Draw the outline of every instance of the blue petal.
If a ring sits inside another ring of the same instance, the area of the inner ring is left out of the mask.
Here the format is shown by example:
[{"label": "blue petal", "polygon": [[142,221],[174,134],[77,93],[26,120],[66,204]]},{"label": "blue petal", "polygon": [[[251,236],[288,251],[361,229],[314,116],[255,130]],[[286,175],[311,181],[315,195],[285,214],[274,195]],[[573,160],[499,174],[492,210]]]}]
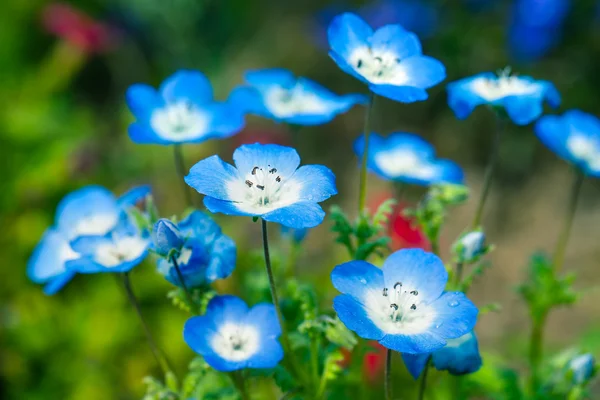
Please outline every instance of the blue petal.
[{"label": "blue petal", "polygon": [[197,105],[200,105],[212,101],[213,95],[211,85],[207,77],[198,71],[188,70],[180,70],[169,77],[161,84],[159,91],[167,103],[172,103],[181,100],[187,100]]},{"label": "blue petal", "polygon": [[368,46],[368,40],[373,34],[373,30],[366,22],[356,15],[351,13],[344,13],[334,18],[328,28],[328,38],[331,49],[343,58],[347,59],[353,50],[362,46]]},{"label": "blue petal", "polygon": [[164,106],[164,101],[156,90],[149,85],[141,84],[134,84],[127,89],[126,96],[126,101],[131,111],[139,121],[145,122],[149,121],[154,110]]},{"label": "blue petal", "polygon": [[178,228],[183,235],[187,237],[201,238],[204,243],[208,243],[214,241],[221,233],[221,229],[217,223],[208,215],[201,211],[195,210],[178,224]]},{"label": "blue petal", "polygon": [[44,283],[65,273],[66,272],[65,263],[69,258],[73,258],[78,256],[71,250],[68,239],[63,234],[53,229],[48,229],[45,233],[33,252],[27,264],[27,275],[33,282],[40,283]]},{"label": "blue petal", "polygon": [[447,342],[433,332],[424,332],[419,334],[405,335],[391,335],[389,334],[383,337],[379,342],[380,344],[389,349],[404,353],[415,354],[430,353],[443,347]]},{"label": "blue petal", "polygon": [[474,327],[477,319],[478,311],[477,307],[461,292],[445,292],[442,296],[428,305],[431,309],[431,313],[435,313],[435,319],[433,323],[435,327],[435,333],[441,337],[448,339],[452,339],[457,338],[471,331]]},{"label": "blue petal", "polygon": [[255,306],[247,313],[245,320],[246,324],[254,326],[259,333],[260,342],[258,343],[259,351],[247,360],[247,364],[249,368],[274,368],[283,358],[284,354],[283,349],[277,339],[281,334],[281,330],[277,316],[276,310],[272,304],[263,303]]},{"label": "blue petal", "polygon": [[453,375],[462,375],[475,372],[480,369],[482,362],[479,352],[477,340],[475,334],[471,332],[459,338],[448,340],[447,345],[441,349],[433,353],[433,363],[436,369],[441,370],[447,370]]},{"label": "blue petal", "polygon": [[319,205],[312,201],[301,201],[291,205],[271,211],[261,216],[264,220],[281,224],[294,229],[311,228],[321,224],[325,216],[325,213]]},{"label": "blue petal", "polygon": [[405,30],[402,26],[395,24],[393,25],[387,25],[377,29],[369,41],[373,51],[392,52],[396,54],[397,58],[402,60],[409,57],[422,54],[421,44],[417,36],[414,34]]},{"label": "blue petal", "polygon": [[134,123],[129,126],[128,131],[129,136],[131,140],[135,143],[142,144],[154,144],[169,145],[173,143],[172,141],[164,139],[158,135],[156,133],[147,123]]},{"label": "blue petal", "polygon": [[207,196],[205,196],[203,203],[210,212],[215,213],[221,213],[226,215],[247,216],[256,216],[255,214],[244,211],[238,208],[237,205],[238,203],[232,201],[222,200]]},{"label": "blue petal", "polygon": [[551,82],[541,81],[540,84],[544,85],[545,89],[545,98],[549,105],[554,108],[558,108],[561,103],[561,96],[555,86]]},{"label": "blue petal", "polygon": [[212,249],[212,257],[206,270],[206,277],[209,282],[211,282],[217,279],[224,279],[231,275],[235,267],[237,255],[235,242],[230,238],[223,235],[213,242]]},{"label": "blue petal", "polygon": [[179,230],[176,225],[166,218],[161,218],[154,224],[152,235],[153,237],[154,247],[157,253],[166,257],[172,249],[180,250],[184,243],[184,241]]},{"label": "blue petal", "polygon": [[50,279],[46,285],[45,285],[43,290],[46,295],[52,295],[56,293],[64,287],[74,277],[76,273],[71,271],[69,271]]},{"label": "blue petal", "polygon": [[296,170],[300,163],[300,158],[295,149],[274,144],[261,144],[258,143],[254,144],[243,145],[239,147],[234,151],[233,158],[236,166],[240,174],[244,175],[249,173],[257,166],[262,168],[273,167],[277,168],[278,174],[284,179],[291,176]]},{"label": "blue petal", "polygon": [[192,143],[200,143],[210,139],[219,138],[226,138],[234,135],[240,131],[245,125],[244,110],[236,105],[237,104],[226,102],[228,103],[214,103],[208,104],[203,107],[203,111],[210,115],[210,122],[206,128],[206,131],[201,135],[194,139],[188,140],[185,142]]},{"label": "blue petal", "polygon": [[535,132],[540,141],[546,145],[550,150],[554,152],[560,157],[568,161],[575,161],[573,157],[567,148],[566,144],[568,137],[569,127],[566,122],[566,120],[558,116],[549,116],[544,116],[538,120],[535,126]]},{"label": "blue petal", "polygon": [[334,61],[343,71],[365,83],[369,83],[367,79],[356,71],[355,68],[350,65],[344,58],[333,51],[329,51],[329,55]]},{"label": "blue petal", "polygon": [[243,86],[234,89],[230,94],[227,101],[231,106],[236,108],[243,113],[250,113],[267,117],[271,117],[270,111],[265,107],[262,95],[256,88]]},{"label": "blue petal", "polygon": [[439,61],[433,58],[426,56],[414,56],[400,62],[400,67],[402,70],[409,78],[405,85],[425,89],[429,88],[443,81],[446,77],[446,73],[444,65]]},{"label": "blue petal", "polygon": [[337,194],[337,191],[335,183],[335,176],[329,168],[319,165],[307,165],[299,168],[291,178],[293,182],[299,184],[302,188],[300,192],[300,199],[315,202],[321,202]]},{"label": "blue petal", "polygon": [[143,201],[147,196],[151,194],[151,187],[148,185],[140,185],[132,188],[120,196],[117,200],[118,205],[123,208],[127,208],[131,206],[135,206],[138,202]]},{"label": "blue petal", "polygon": [[234,167],[226,163],[216,154],[197,163],[191,168],[189,174],[184,179],[186,183],[201,194],[223,200],[244,200],[242,199],[230,199],[230,195],[227,190],[227,186],[229,182],[234,181],[238,179],[238,173]]},{"label": "blue petal", "polygon": [[405,365],[407,369],[411,375],[415,380],[419,377],[424,369],[431,354],[427,353],[421,354],[416,354],[402,353],[401,355]]},{"label": "blue petal", "polygon": [[291,71],[281,68],[274,68],[272,69],[266,69],[246,72],[245,77],[246,82],[262,91],[273,86],[280,86],[286,88],[291,88],[296,83],[296,79],[294,75]]},{"label": "blue petal", "polygon": [[243,320],[248,312],[248,308],[245,302],[240,298],[230,295],[223,295],[212,298],[207,307],[206,316],[211,318],[213,324],[218,327],[226,323],[231,322],[239,323],[240,320]]},{"label": "blue petal", "polygon": [[331,274],[331,279],[334,287],[342,293],[352,296],[359,302],[363,303],[370,293],[375,292],[380,294],[385,286],[384,282],[383,273],[381,269],[367,262],[358,260],[344,263],[335,267]]},{"label": "blue petal", "polygon": [[364,307],[353,297],[349,295],[340,295],[334,298],[333,307],[341,321],[349,329],[353,331],[360,337],[371,340],[379,340],[385,335],[370,319]]},{"label": "blue petal", "polygon": [[401,282],[404,290],[408,291],[417,290],[419,294],[419,301],[428,302],[438,298],[442,294],[448,279],[448,275],[443,263],[438,256],[420,249],[404,249],[393,253],[384,261],[383,268],[385,287],[392,289],[397,282]]},{"label": "blue petal", "polygon": [[428,96],[427,92],[422,88],[407,86],[384,85],[370,84],[369,89],[374,93],[398,102],[409,103],[426,100]]},{"label": "blue petal", "polygon": [[569,129],[573,129],[577,131],[577,133],[590,137],[596,137],[600,136],[600,119],[592,115],[583,112],[579,110],[570,110],[565,112],[563,116],[565,123],[568,124]]},{"label": "blue petal", "polygon": [[513,122],[518,125],[526,125],[537,119],[543,112],[542,102],[537,93],[530,95],[509,96],[504,99],[503,103],[507,113]]},{"label": "blue petal", "polygon": [[447,183],[462,184],[464,181],[464,173],[462,169],[459,165],[452,161],[448,160],[438,160],[434,163],[436,172],[435,177],[431,178],[429,183]]},{"label": "blue petal", "polygon": [[448,101],[449,106],[453,111],[458,119],[466,119],[478,105],[487,103],[488,102],[472,90],[473,81],[481,78],[488,79],[496,79],[495,75],[491,73],[483,73],[451,83],[447,85]]}]

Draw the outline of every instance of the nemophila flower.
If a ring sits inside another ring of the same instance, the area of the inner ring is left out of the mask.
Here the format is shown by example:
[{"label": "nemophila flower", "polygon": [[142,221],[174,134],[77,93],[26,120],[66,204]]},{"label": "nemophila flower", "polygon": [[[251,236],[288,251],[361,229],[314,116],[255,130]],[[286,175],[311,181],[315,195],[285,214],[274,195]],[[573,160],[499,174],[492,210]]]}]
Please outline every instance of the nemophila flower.
[{"label": "nemophila flower", "polygon": [[574,165],[587,175],[595,177],[600,177],[600,120],[594,116],[577,110],[572,110],[565,113],[561,116],[544,116],[537,123],[535,127],[535,132],[538,137],[546,146],[560,157]]},{"label": "nemophila flower", "polygon": [[176,225],[167,219],[161,219],[154,225],[153,238],[156,252],[165,257],[158,260],[158,270],[168,281],[180,287],[181,283],[171,257],[174,257],[183,277],[186,287],[197,287],[210,282],[228,277],[234,270],[236,262],[236,246],[233,240],[222,233],[221,229],[210,217],[199,211],[195,211]]},{"label": "nemophila flower", "polygon": [[372,26],[379,27],[390,24],[398,24],[406,29],[419,35],[419,37],[429,37],[435,32],[439,24],[439,11],[437,7],[420,0],[381,0],[367,4],[361,8],[357,13]]},{"label": "nemophila flower", "polygon": [[315,125],[327,123],[333,119],[339,114],[346,112],[356,104],[363,104],[367,102],[367,98],[363,95],[353,94],[339,96],[313,81],[302,77],[296,78],[291,71],[283,69],[268,69],[245,73],[245,78],[248,86],[239,87],[230,95],[230,101],[248,112],[289,124],[308,125]]},{"label": "nemophila flower", "polygon": [[145,198],[150,192],[150,188],[146,186],[136,187],[117,199],[109,190],[99,186],[88,186],[69,194],[60,202],[57,208],[54,226],[48,229],[44,234],[29,260],[27,270],[29,278],[36,283],[45,284],[44,290],[45,294],[54,294],[73,278],[75,272],[66,268],[66,262],[80,258],[80,254],[71,248],[70,242],[80,236],[93,235],[105,235],[116,227],[123,211]]},{"label": "nemophila flower", "polygon": [[453,245],[453,250],[459,262],[473,262],[480,256],[485,253],[487,249],[485,245],[485,233],[479,230],[475,230],[467,233],[459,238],[459,240]]},{"label": "nemophila flower", "polygon": [[434,367],[441,371],[446,370],[453,375],[464,375],[478,371],[482,365],[482,360],[479,351],[477,338],[472,331],[456,339],[449,339],[446,346],[430,354],[413,354],[403,353],[402,358],[408,370],[416,380],[424,369],[430,356]]},{"label": "nemophila flower", "polygon": [[211,212],[232,215],[259,217],[266,221],[275,222],[295,229],[310,228],[321,223],[325,214],[318,203],[323,201],[336,194],[335,176],[328,168],[318,165],[310,165],[299,167],[300,159],[296,151],[292,148],[271,144],[262,145],[258,144],[243,145],[236,149],[233,156],[235,167],[222,161],[218,156],[212,156],[195,164],[185,178],[186,183],[205,196],[204,204]]},{"label": "nemophila flower", "polygon": [[559,43],[562,36],[562,29],[557,27],[532,26],[516,23],[512,23],[509,28],[508,33],[508,41],[510,53],[513,58],[519,61],[529,62],[534,61],[544,56]]},{"label": "nemophila flower", "polygon": [[569,371],[572,375],[572,379],[573,383],[578,385],[586,383],[594,375],[595,369],[595,361],[593,355],[588,353],[576,357],[569,361],[567,366]]},{"label": "nemophila flower", "polygon": [[562,24],[570,9],[570,0],[517,0],[514,4],[514,18],[521,24],[533,27],[555,27]]},{"label": "nemophila flower", "polygon": [[420,42],[416,35],[407,31],[399,25],[386,25],[374,31],[368,24],[355,14],[345,13],[333,19],[328,30],[328,37],[331,49],[329,54],[342,70],[366,83],[372,92],[396,101],[408,103],[427,99],[428,95],[426,90],[444,80],[446,76],[445,67],[437,60],[423,55]]},{"label": "nemophila flower", "polygon": [[449,105],[459,119],[466,119],[478,105],[485,105],[503,108],[514,123],[520,125],[526,125],[538,118],[542,114],[544,100],[553,107],[558,107],[561,101],[559,93],[551,82],[539,80],[523,76],[512,75],[506,70],[497,75],[492,73],[483,73],[451,83],[447,87]]},{"label": "nemophila flower", "polygon": [[[416,135],[405,133],[394,133],[385,138],[372,132],[369,143],[369,153],[367,157],[367,168],[384,179],[425,186],[441,182],[458,183],[463,182],[463,171],[458,165],[451,161],[438,159],[435,158],[435,150],[432,145]],[[354,143],[354,151],[360,159],[363,155],[365,143],[364,136],[360,136]]]},{"label": "nemophila flower", "polygon": [[242,110],[228,102],[217,102],[213,100],[212,88],[207,78],[201,72],[189,70],[181,70],[166,79],[157,90],[147,84],[136,84],[129,87],[126,94],[127,103],[136,120],[129,128],[130,138],[137,143],[151,143],[165,145],[183,143],[200,143],[210,139],[229,137],[241,130],[244,125],[244,116]]},{"label": "nemophila flower", "polygon": [[185,342],[213,368],[219,371],[233,371],[248,368],[273,368],[280,362],[284,354],[281,346],[277,339],[282,334],[275,308],[272,304],[259,304],[249,309],[242,299],[232,296],[215,296],[209,303],[205,315],[193,317],[186,322],[183,334]]},{"label": "nemophila flower", "polygon": [[342,294],[334,298],[334,308],[341,321],[351,330],[366,339],[376,340],[388,349],[411,354],[430,353],[445,346],[449,339],[458,338],[472,330],[475,324],[478,312],[474,304],[461,292],[443,292],[449,276],[441,260],[435,255],[419,249],[404,249],[391,254],[385,261],[382,269],[364,261],[353,261],[337,266],[332,272],[331,276],[333,284]]}]

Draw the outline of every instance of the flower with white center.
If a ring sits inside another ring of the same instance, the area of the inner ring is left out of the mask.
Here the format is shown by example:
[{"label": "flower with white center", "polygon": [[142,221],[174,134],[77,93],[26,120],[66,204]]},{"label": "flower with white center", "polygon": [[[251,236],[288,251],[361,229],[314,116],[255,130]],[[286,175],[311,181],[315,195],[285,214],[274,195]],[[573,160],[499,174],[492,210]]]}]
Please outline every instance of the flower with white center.
[{"label": "flower with white center", "polygon": [[344,13],[333,19],[328,29],[328,38],[331,50],[329,54],[342,70],[366,83],[373,93],[404,103],[426,100],[428,96],[426,90],[444,80],[446,76],[445,67],[437,60],[423,55],[420,42],[416,35],[407,31],[399,25],[386,25],[374,31],[366,22],[356,15],[351,13]]},{"label": "flower with white center", "polygon": [[266,369],[275,367],[280,362],[284,355],[282,347],[277,339],[282,334],[275,308],[272,304],[261,303],[249,309],[242,299],[232,296],[215,296],[209,303],[205,315],[192,317],[185,324],[183,333],[185,342],[197,353],[201,355],[208,364],[216,370],[225,372],[238,370],[246,368]]},{"label": "flower with white center", "polygon": [[577,356],[569,361],[567,366],[569,371],[571,371],[573,376],[572,379],[574,384],[579,385],[586,383],[594,374],[596,368],[595,364],[595,360],[592,354],[588,353]]},{"label": "flower with white center", "polygon": [[600,177],[600,119],[592,115],[576,110],[572,110],[565,113],[561,116],[544,116],[537,123],[535,127],[536,134],[541,141],[561,158],[572,164],[582,171],[584,174],[595,177]]},{"label": "flower with white center", "polygon": [[325,214],[318,203],[323,201],[336,194],[335,177],[329,168],[318,165],[310,165],[299,167],[300,159],[296,151],[292,148],[271,144],[257,144],[243,145],[236,149],[233,155],[235,167],[224,162],[216,155],[200,161],[192,167],[189,174],[185,178],[186,183],[200,193],[205,195],[204,204],[211,212],[245,216],[259,217],[266,221],[274,222],[297,229],[314,227],[321,223]]},{"label": "flower with white center", "polygon": [[336,115],[346,112],[356,104],[364,104],[367,100],[365,96],[357,94],[338,96],[324,87],[306,78],[296,78],[291,71],[283,69],[265,69],[267,70],[252,71],[245,74],[245,78],[248,85],[235,89],[230,96],[230,101],[249,112],[289,124],[308,125],[324,124],[332,120]]},{"label": "flower with white center", "polygon": [[[369,152],[367,159],[367,167],[373,172],[385,179],[426,186],[439,183],[463,183],[463,171],[458,165],[451,161],[447,160],[436,159],[434,147],[416,135],[405,133],[394,133],[385,138],[373,133],[370,135]],[[354,142],[354,150],[358,157],[362,157],[365,143],[363,135]]]},{"label": "flower with white center", "polygon": [[526,125],[539,118],[543,111],[543,105],[544,101],[554,108],[558,107],[561,101],[559,93],[551,82],[539,80],[524,76],[510,75],[508,68],[497,75],[492,73],[483,73],[451,83],[447,87],[449,105],[458,119],[466,119],[478,105],[485,105],[502,108],[514,123],[518,125]]},{"label": "flower with white center", "polygon": [[458,338],[472,330],[476,322],[478,311],[475,305],[461,292],[445,292],[448,274],[441,260],[435,255],[419,249],[404,249],[391,254],[385,261],[382,269],[364,261],[353,261],[337,266],[332,272],[331,277],[334,287],[342,293],[334,299],[334,308],[341,321],[351,330],[366,339],[375,340],[388,349],[411,354],[430,353],[445,346],[449,340]]},{"label": "flower with white center", "polygon": [[469,232],[461,237],[453,246],[453,250],[459,262],[464,263],[468,263],[473,262],[487,250],[485,243],[485,234],[481,231],[478,230]]},{"label": "flower with white center", "polygon": [[236,262],[236,246],[233,240],[222,233],[221,228],[207,215],[199,211],[195,211],[176,225],[165,219],[161,219],[155,224],[153,232],[154,249],[163,257],[158,260],[158,272],[165,277],[168,281],[177,286],[182,286],[171,257],[175,257],[186,287],[197,287],[227,277],[233,272]]},{"label": "flower with white center", "polygon": [[69,194],[62,199],[57,208],[55,225],[46,231],[29,260],[27,270],[29,278],[36,283],[45,284],[44,291],[48,294],[54,294],[73,278],[75,272],[66,268],[66,262],[80,258],[80,254],[71,248],[70,242],[83,235],[105,235],[116,227],[122,212],[147,196],[150,192],[149,187],[145,186],[136,187],[118,198],[105,188],[98,186],[88,186]]},{"label": "flower with white center", "polygon": [[129,128],[129,135],[134,142],[160,144],[200,143],[210,139],[219,138],[225,138],[233,135],[242,129],[244,125],[244,113],[230,102],[217,102],[213,100],[212,88],[207,78],[199,71],[183,70],[177,72],[165,80],[157,90],[146,84],[134,84],[127,90],[126,97],[128,106],[137,119]]},{"label": "flower with white center", "polygon": [[439,371],[447,370],[451,375],[463,375],[476,372],[482,367],[482,360],[479,351],[477,338],[474,332],[470,332],[456,339],[449,339],[444,347],[432,353],[416,354],[402,353],[402,358],[408,370],[415,380],[419,377],[426,365],[429,357],[431,357],[433,365]]}]

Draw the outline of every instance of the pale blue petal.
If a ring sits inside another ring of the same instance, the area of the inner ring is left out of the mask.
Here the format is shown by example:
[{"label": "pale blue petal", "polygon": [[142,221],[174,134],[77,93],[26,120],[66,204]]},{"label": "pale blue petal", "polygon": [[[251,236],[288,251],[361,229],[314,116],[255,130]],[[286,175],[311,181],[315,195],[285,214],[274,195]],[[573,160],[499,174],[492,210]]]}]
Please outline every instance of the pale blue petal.
[{"label": "pale blue petal", "polygon": [[207,77],[198,71],[188,70],[180,70],[169,77],[161,84],[159,91],[167,103],[173,103],[182,100],[187,100],[194,104],[199,105],[210,102],[213,98],[212,87]]},{"label": "pale blue petal", "polygon": [[201,238],[205,244],[212,242],[221,235],[221,229],[219,226],[210,216],[203,212],[196,210],[191,213],[183,220],[178,224],[178,228],[184,237],[190,237]]},{"label": "pale blue petal", "polygon": [[64,197],[58,205],[55,219],[56,223],[57,229],[62,232],[68,237],[74,234],[78,223],[83,219],[99,215],[109,218],[115,218],[115,223],[121,210],[114,195],[109,191],[101,186],[91,185],[80,189],[73,192]]},{"label": "pale blue petal", "polygon": [[431,312],[435,313],[434,330],[437,335],[446,339],[452,339],[457,338],[471,331],[474,327],[477,319],[478,311],[477,307],[461,292],[446,292],[436,300],[430,303],[427,307],[431,307]]},{"label": "pale blue petal", "polygon": [[336,179],[332,171],[327,167],[320,165],[307,165],[299,168],[291,178],[294,183],[300,184],[302,188],[300,192],[300,199],[305,201],[320,202],[325,200],[338,193],[337,192],[335,181]]},{"label": "pale blue petal", "polygon": [[236,265],[237,251],[235,243],[231,238],[223,235],[213,242],[212,247],[212,256],[206,269],[206,279],[210,282],[220,279],[224,279],[231,275]]},{"label": "pale blue petal", "polygon": [[244,110],[233,103],[225,102],[227,103],[212,103],[204,106],[203,110],[209,114],[211,119],[209,125],[207,126],[205,134],[194,140],[188,141],[192,143],[200,143],[206,140],[216,138],[226,138],[234,135],[240,131],[245,125]]},{"label": "pale blue petal", "polygon": [[231,322],[239,323],[241,319],[242,321],[248,312],[248,307],[244,301],[236,296],[228,295],[222,295],[212,298],[207,307],[206,316],[211,318],[215,326],[220,326],[226,323]]},{"label": "pale blue petal", "polygon": [[215,213],[221,213],[226,215],[247,216],[256,216],[261,214],[249,213],[238,208],[238,203],[226,200],[222,200],[207,196],[205,196],[203,203],[210,212]]},{"label": "pale blue petal", "polygon": [[343,71],[365,83],[368,84],[368,80],[363,76],[356,71],[355,68],[350,65],[346,60],[346,59],[342,57],[333,51],[329,51],[329,55],[334,61]]},{"label": "pale blue petal", "polygon": [[234,162],[240,174],[244,175],[249,173],[257,166],[264,169],[269,168],[276,168],[278,174],[284,179],[290,177],[296,170],[300,163],[300,157],[294,148],[272,144],[261,144],[258,143],[239,146],[236,150],[233,155]]},{"label": "pale blue petal", "polygon": [[359,336],[365,339],[374,340],[379,340],[385,335],[370,319],[364,307],[353,297],[349,295],[340,295],[334,298],[333,307],[341,321],[349,329],[353,331]]},{"label": "pale blue petal", "polygon": [[335,267],[331,273],[331,278],[333,286],[342,293],[352,296],[359,302],[363,303],[370,292],[382,293],[384,286],[385,288],[383,273],[381,269],[365,261],[356,260],[344,263]]},{"label": "pale blue petal", "polygon": [[543,105],[538,93],[530,95],[508,96],[502,101],[507,113],[513,122],[518,125],[526,125],[532,122],[542,115],[543,111]]},{"label": "pale blue petal", "polygon": [[397,58],[402,60],[409,57],[422,54],[421,44],[417,36],[414,34],[405,30],[402,26],[395,24],[393,25],[387,25],[377,29],[369,41],[373,50],[373,51],[392,52],[396,54]]},{"label": "pale blue petal", "polygon": [[453,375],[462,375],[476,372],[482,365],[482,360],[479,352],[477,339],[474,333],[470,332],[462,337],[455,339],[450,339],[445,347],[433,353],[432,360],[436,369],[441,370],[446,370]]},{"label": "pale blue petal", "polygon": [[294,229],[311,228],[321,224],[325,216],[325,213],[317,203],[310,201],[302,201],[292,205],[274,210],[260,216],[266,221],[278,223]]},{"label": "pale blue petal", "polygon": [[443,81],[446,77],[446,73],[444,65],[439,61],[433,58],[426,56],[414,56],[400,62],[400,67],[409,78],[409,79],[405,85],[425,89],[432,87]]},{"label": "pale blue petal", "polygon": [[424,333],[409,335],[392,335],[388,334],[379,341],[380,344],[389,349],[404,353],[415,354],[430,353],[442,347],[446,344],[446,341],[434,333],[432,332],[422,332]]},{"label": "pale blue petal", "polygon": [[362,46],[368,46],[368,40],[373,34],[372,28],[363,20],[357,15],[350,13],[344,13],[334,18],[328,28],[328,38],[331,49],[343,58],[347,59],[353,50]]},{"label": "pale blue petal", "polygon": [[127,208],[135,205],[139,202],[143,201],[147,196],[151,194],[151,187],[148,185],[140,185],[132,188],[120,196],[117,200],[118,205],[123,208]]},{"label": "pale blue petal", "polygon": [[186,183],[201,194],[221,200],[231,200],[230,195],[227,190],[227,183],[238,179],[238,173],[234,167],[226,163],[216,154],[197,163],[191,168],[189,173],[184,179]]},{"label": "pale blue petal", "polygon": [[184,243],[181,233],[176,225],[166,218],[161,218],[154,225],[152,233],[153,242],[155,251],[163,256],[167,256],[171,250],[180,250]]},{"label": "pale blue petal", "polygon": [[66,272],[65,263],[68,257],[70,247],[69,242],[64,234],[53,229],[48,229],[44,234],[42,238],[34,250],[27,264],[27,275],[34,283],[43,283],[65,273]]}]

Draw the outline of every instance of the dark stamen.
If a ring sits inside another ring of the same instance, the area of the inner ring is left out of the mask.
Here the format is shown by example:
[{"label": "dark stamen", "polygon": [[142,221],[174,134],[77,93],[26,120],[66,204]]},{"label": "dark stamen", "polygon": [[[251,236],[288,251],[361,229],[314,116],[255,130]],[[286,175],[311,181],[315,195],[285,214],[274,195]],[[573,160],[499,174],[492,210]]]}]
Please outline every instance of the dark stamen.
[{"label": "dark stamen", "polygon": [[275,168],[273,168],[269,170],[269,173],[273,174],[277,172],[277,169]]},{"label": "dark stamen", "polygon": [[396,289],[399,287],[397,286],[402,287],[402,283],[401,282],[397,282],[394,286],[394,289]]},{"label": "dark stamen", "polygon": [[410,308],[412,310],[416,310],[417,308],[415,304],[412,304]]},{"label": "dark stamen", "polygon": [[416,290],[414,290],[409,293],[416,296],[418,295],[418,291]]},{"label": "dark stamen", "polygon": [[376,60],[381,63],[382,62],[382,58],[378,56],[379,57],[375,57],[375,61]]},{"label": "dark stamen", "polygon": [[384,288],[383,291],[383,296],[386,296],[387,298],[388,294],[388,288]]},{"label": "dark stamen", "polygon": [[257,185],[257,188],[261,190],[264,190],[265,188],[265,187],[261,185]]},{"label": "dark stamen", "polygon": [[398,305],[394,303],[392,303],[391,305],[390,303],[390,308],[393,308],[394,310],[398,310]]},{"label": "dark stamen", "polygon": [[256,171],[260,168],[256,166],[255,166],[252,171],[252,175],[256,175]]},{"label": "dark stamen", "polygon": [[360,58],[357,63],[357,68],[361,68],[363,64],[363,62]]},{"label": "dark stamen", "polygon": [[282,177],[278,176],[277,175],[276,182],[281,182],[281,178]]},{"label": "dark stamen", "polygon": [[252,187],[253,186],[253,182],[249,180],[246,180],[245,182],[248,187]]}]

